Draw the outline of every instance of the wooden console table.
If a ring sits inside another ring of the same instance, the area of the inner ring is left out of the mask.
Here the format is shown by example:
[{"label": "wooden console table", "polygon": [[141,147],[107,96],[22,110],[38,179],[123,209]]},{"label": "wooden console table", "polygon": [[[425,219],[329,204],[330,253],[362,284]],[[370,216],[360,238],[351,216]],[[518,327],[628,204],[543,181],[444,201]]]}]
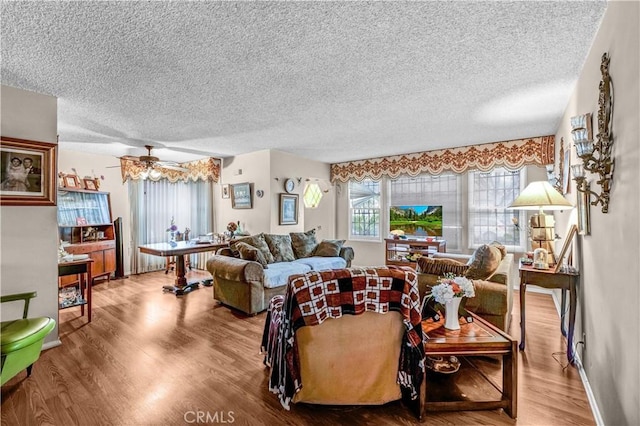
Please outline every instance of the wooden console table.
[{"label": "wooden console table", "polygon": [[[574,362],[574,357],[573,342],[577,301],[576,286],[579,275],[577,271],[561,271],[557,272],[553,269],[542,270],[533,268],[532,266],[520,265],[520,304],[521,326],[521,341],[519,346],[520,350],[525,350],[525,298],[527,285],[534,285],[549,289],[561,289],[561,323],[560,325],[562,334],[567,337],[567,356],[568,360],[572,365]],[[569,292],[569,310],[568,333],[565,328],[564,323],[565,316],[566,294],[567,289]]]},{"label": "wooden console table", "polygon": [[[70,261],[68,262],[62,262],[58,263],[58,277],[62,277],[70,275],[80,275],[79,285],[82,297],[86,299],[88,322],[91,322],[92,316],[92,267],[94,260],[90,258]],[[59,309],[65,309],[70,307],[79,306],[81,307],[81,315],[84,315],[84,307],[85,303],[80,304],[73,304],[69,306],[61,307]]]},{"label": "wooden console table", "polygon": [[421,239],[385,239],[385,265],[410,266],[416,269],[416,262],[407,259],[406,255],[418,254],[426,256],[433,252],[446,252],[446,241],[442,239],[435,239],[431,240]]},{"label": "wooden console table", "polygon": [[163,286],[163,291],[170,291],[177,295],[182,295],[198,288],[199,282],[188,284],[185,275],[186,271],[185,264],[185,255],[202,252],[215,251],[220,248],[227,247],[229,243],[215,243],[201,244],[190,241],[180,241],[173,244],[166,242],[138,246],[141,253],[164,257],[175,256],[176,260],[176,277],[174,286]]}]

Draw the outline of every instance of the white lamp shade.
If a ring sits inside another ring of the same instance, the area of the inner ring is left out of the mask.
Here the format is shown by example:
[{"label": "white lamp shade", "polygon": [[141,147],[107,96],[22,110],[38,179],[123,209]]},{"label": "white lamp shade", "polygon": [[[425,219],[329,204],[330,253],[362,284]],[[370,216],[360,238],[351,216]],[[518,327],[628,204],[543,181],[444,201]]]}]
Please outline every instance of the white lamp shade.
[{"label": "white lamp shade", "polygon": [[574,206],[546,181],[536,181],[529,184],[512,203],[508,208],[522,210],[562,210]]}]

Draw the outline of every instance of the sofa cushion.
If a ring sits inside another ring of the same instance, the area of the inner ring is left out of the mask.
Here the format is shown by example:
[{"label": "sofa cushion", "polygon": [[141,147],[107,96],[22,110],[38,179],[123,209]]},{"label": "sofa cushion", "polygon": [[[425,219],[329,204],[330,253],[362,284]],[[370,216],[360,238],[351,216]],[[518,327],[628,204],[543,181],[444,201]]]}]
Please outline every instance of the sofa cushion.
[{"label": "sofa cushion", "polygon": [[287,234],[283,235],[269,234],[265,234],[264,236],[270,251],[273,256],[275,262],[284,262],[291,261],[295,260],[295,256],[293,251],[292,244],[291,236]]},{"label": "sofa cushion", "polygon": [[293,251],[295,255],[298,259],[307,257],[312,256],[313,252],[318,244],[316,238],[315,229],[302,233],[290,233],[292,244]]},{"label": "sofa cushion", "polygon": [[260,250],[255,247],[244,242],[236,242],[235,247],[238,251],[241,259],[246,260],[255,261],[261,264],[264,268],[268,268],[267,262],[264,256]]},{"label": "sofa cushion", "polygon": [[269,265],[269,268],[264,270],[264,280],[263,284],[265,288],[273,288],[283,286],[287,284],[290,276],[292,275],[301,274],[311,271],[311,266],[301,263],[295,262],[278,262]]},{"label": "sofa cushion", "polygon": [[236,247],[237,244],[241,242],[248,244],[260,250],[268,264],[274,263],[274,258],[270,251],[265,239],[264,234],[260,233],[252,236],[244,237],[233,240],[230,244],[230,248],[235,252],[239,251]]},{"label": "sofa cushion", "polygon": [[417,272],[426,274],[430,274],[439,276],[443,276],[447,273],[452,273],[457,276],[464,276],[469,268],[468,265],[453,259],[439,258],[431,258],[423,256],[417,260]]},{"label": "sofa cushion", "polygon": [[313,252],[313,256],[330,257],[335,257],[340,255],[341,249],[345,242],[345,240],[322,240],[317,246]]},{"label": "sofa cushion", "polygon": [[468,262],[469,268],[465,276],[470,279],[477,279],[484,280],[491,276],[496,270],[502,260],[502,255],[500,250],[495,246],[484,244],[477,248]]},{"label": "sofa cushion", "polygon": [[313,256],[295,260],[290,263],[303,264],[309,266],[312,270],[339,269],[346,268],[347,262],[344,258],[340,257],[325,257]]},{"label": "sofa cushion", "polygon": [[502,259],[507,255],[507,250],[505,246],[499,242],[497,241],[492,241],[494,242],[490,243],[490,246],[493,246],[499,249],[500,250]]}]

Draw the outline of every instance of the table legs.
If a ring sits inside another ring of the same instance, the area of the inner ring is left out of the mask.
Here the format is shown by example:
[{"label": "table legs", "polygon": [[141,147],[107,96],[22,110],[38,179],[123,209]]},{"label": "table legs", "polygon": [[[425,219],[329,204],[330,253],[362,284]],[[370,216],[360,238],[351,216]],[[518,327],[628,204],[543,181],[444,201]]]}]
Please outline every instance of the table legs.
[{"label": "table legs", "polygon": [[515,419],[517,416],[517,364],[516,341],[513,339],[511,351],[503,356],[503,400],[508,401],[508,405],[504,410],[510,417]]},{"label": "table legs", "polygon": [[175,285],[171,286],[163,286],[163,291],[170,291],[177,295],[182,295],[198,288],[200,283],[196,282],[189,284],[187,282],[186,276],[185,260],[184,255],[175,255],[176,259],[175,263],[176,273]]},{"label": "table legs", "polygon": [[526,283],[521,279],[520,287],[519,291],[520,297],[520,313],[521,339],[519,347],[520,351],[525,349],[525,305]]}]

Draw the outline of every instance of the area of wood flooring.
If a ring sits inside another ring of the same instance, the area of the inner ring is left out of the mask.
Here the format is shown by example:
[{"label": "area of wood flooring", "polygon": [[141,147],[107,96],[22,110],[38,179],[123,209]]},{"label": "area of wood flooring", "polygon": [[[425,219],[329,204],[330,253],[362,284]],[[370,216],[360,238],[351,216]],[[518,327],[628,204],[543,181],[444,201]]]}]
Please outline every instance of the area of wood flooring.
[{"label": "area of wood flooring", "polygon": [[[158,271],[94,286],[93,319],[89,325],[76,308],[60,311],[60,337],[63,345],[44,352],[27,380],[23,372],[2,387],[1,425],[137,425],[226,424],[267,425],[391,425],[420,423],[400,402],[378,406],[330,407],[299,404],[286,411],[268,390],[268,370],[264,367],[259,349],[265,314],[247,317],[218,304],[212,299],[212,287],[205,287],[181,297],[163,293],[160,286],[171,283],[172,277]],[[428,413],[421,423],[433,425],[592,425],[594,421],[577,369],[566,365],[564,352],[566,343],[559,330],[559,320],[550,295],[527,293],[527,349],[518,355],[518,419],[512,420],[502,410]],[[519,340],[519,319],[518,296],[516,291],[510,334]],[[191,272],[190,279],[208,277],[205,272]]]}]

